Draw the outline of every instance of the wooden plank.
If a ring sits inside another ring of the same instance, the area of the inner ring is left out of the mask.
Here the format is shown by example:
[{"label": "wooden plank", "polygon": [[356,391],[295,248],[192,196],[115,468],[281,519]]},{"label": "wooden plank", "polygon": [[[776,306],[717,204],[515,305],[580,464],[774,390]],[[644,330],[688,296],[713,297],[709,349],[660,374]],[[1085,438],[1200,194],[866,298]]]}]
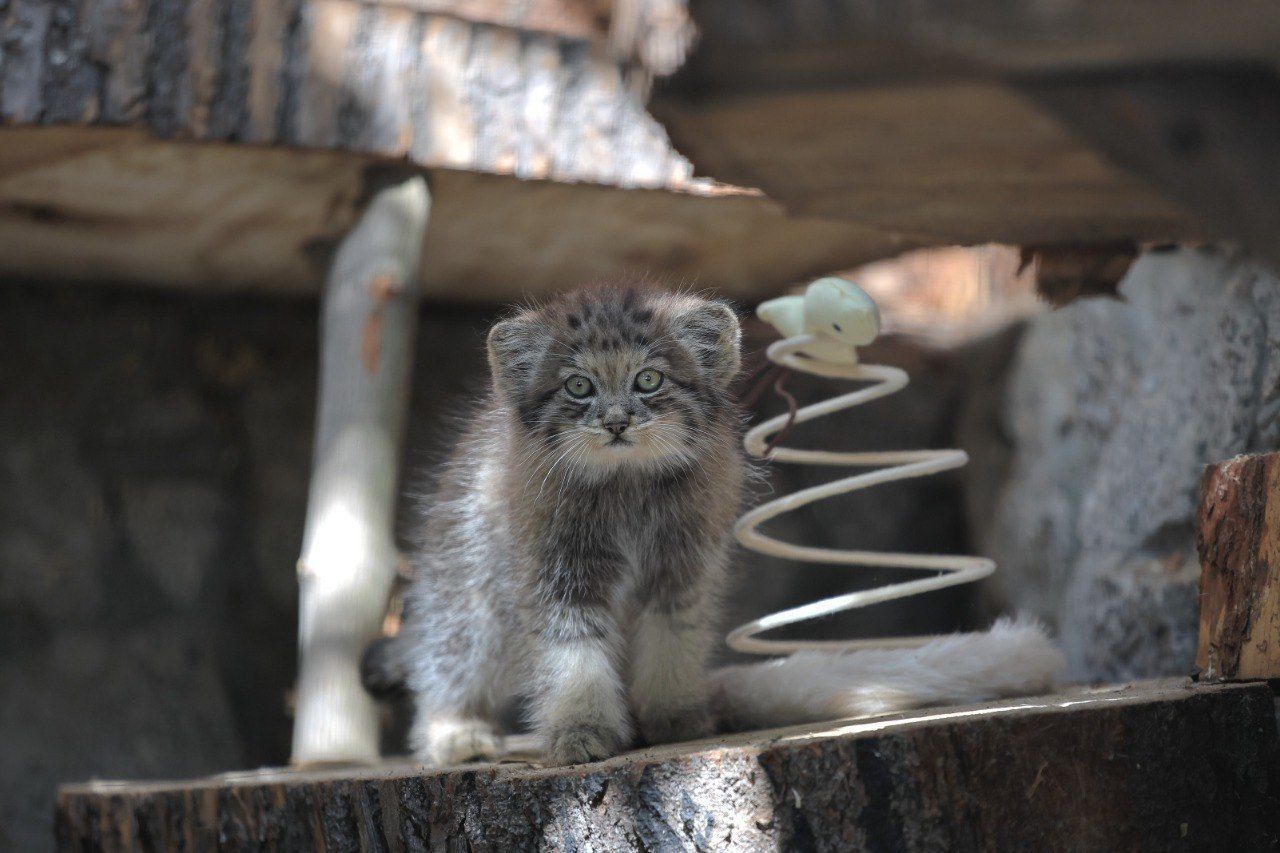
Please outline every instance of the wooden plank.
[{"label": "wooden plank", "polygon": [[151,783],[95,782],[63,787],[57,799],[56,832],[63,850],[188,847],[323,849],[691,849],[1075,850],[1272,849],[1280,838],[1280,749],[1271,694],[1263,685],[1192,686],[1161,682],[974,707],[953,708],[817,727],[776,730],[647,750],[592,764],[551,770],[518,765],[480,765],[430,772],[410,764],[353,772],[260,771],[186,782]]},{"label": "wooden plank", "polygon": [[1255,62],[1273,65],[1280,57],[1280,13],[1271,0],[1106,0],[1056,0],[1052,4],[1030,0],[917,0],[908,4],[897,0],[701,0],[693,9],[700,32],[699,46],[676,80],[675,88],[716,94],[897,81],[948,81],[1013,75],[1083,71],[1114,66],[1161,65],[1189,62]]},{"label": "wooden plank", "polygon": [[1122,71],[1024,81],[1020,87],[1118,165],[1156,187],[1204,223],[1204,230],[1213,237],[1239,240],[1273,262],[1280,263],[1280,172],[1275,166],[1280,150],[1280,77],[1270,68],[1194,67]]},{"label": "wooden plank", "polygon": [[[1280,145],[1280,8],[1266,0],[1231,0],[1217,5],[1188,0],[1063,0],[1049,4],[1020,0],[890,2],[886,0],[804,0],[789,5],[758,0],[707,0],[697,6],[702,46],[675,82],[660,91],[652,109],[671,126],[674,140],[703,174],[763,189],[793,211],[867,221],[940,240],[973,241],[975,229],[987,239],[1027,243],[1068,244],[1158,240],[1230,239],[1280,263],[1280,178],[1272,165]],[[965,85],[1005,92],[1003,107],[962,97]],[[893,171],[899,162],[935,179],[935,186],[921,190]],[[851,105],[894,101],[900,104],[875,120]]]},{"label": "wooden plank", "polygon": [[707,100],[658,100],[653,107],[679,148],[702,172],[739,185],[758,187],[797,214],[850,220],[934,244],[1000,242],[1023,244],[1108,243],[1140,240],[1193,238],[1202,231],[1195,218],[1089,148],[1060,120],[1008,86],[990,81],[861,86],[728,95]]},{"label": "wooden plank", "polygon": [[[326,151],[152,140],[141,129],[0,128],[0,276],[71,282],[145,286],[191,292],[246,292],[314,297],[319,292],[325,254],[355,220],[367,170],[380,165],[378,158]],[[435,206],[420,285],[425,299],[476,304],[509,303],[575,285],[626,268],[641,268],[750,302],[778,294],[786,286],[836,269],[846,269],[909,244],[874,228],[787,215],[777,203],[755,194],[694,185],[686,191],[625,190],[441,169],[428,171]]]},{"label": "wooden plank", "polygon": [[1201,562],[1199,635],[1196,664],[1204,678],[1214,680],[1280,679],[1280,454],[1272,453],[1238,457],[1206,467],[1201,483],[1201,498],[1197,519],[1197,544]]}]

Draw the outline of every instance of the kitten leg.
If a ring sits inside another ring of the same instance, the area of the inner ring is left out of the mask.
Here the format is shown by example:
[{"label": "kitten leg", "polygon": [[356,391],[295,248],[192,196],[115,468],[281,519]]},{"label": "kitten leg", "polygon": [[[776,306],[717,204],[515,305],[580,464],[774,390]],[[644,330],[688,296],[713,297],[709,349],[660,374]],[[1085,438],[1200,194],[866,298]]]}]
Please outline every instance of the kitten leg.
[{"label": "kitten leg", "polygon": [[426,763],[439,767],[451,766],[469,761],[494,759],[498,754],[501,740],[492,723],[477,716],[419,708],[409,734],[410,745],[415,755]]},{"label": "kitten leg", "polygon": [[632,667],[630,698],[643,738],[651,744],[697,739],[711,735],[714,727],[709,707],[707,666],[716,638],[718,600],[728,561],[728,545],[715,537],[720,525],[681,525],[668,520],[651,536],[639,593],[640,610],[636,620],[631,651]]},{"label": "kitten leg", "polygon": [[533,707],[535,729],[544,743],[547,763],[559,765],[602,759],[617,753],[629,744],[631,736],[630,719],[617,667],[619,636],[615,621],[608,612],[565,609],[554,616],[548,630],[544,632],[536,661],[538,690]]},{"label": "kitten leg", "polygon": [[712,734],[713,727],[708,705],[706,666],[715,637],[705,607],[698,605],[672,610],[653,603],[643,609],[637,618],[632,648],[632,679],[630,694],[642,737],[651,744],[698,739]]},{"label": "kitten leg", "polygon": [[495,758],[502,740],[493,724],[495,707],[501,702],[502,646],[500,641],[501,621],[489,608],[454,592],[445,579],[434,576],[435,583],[421,582],[412,591],[410,618],[405,622],[403,641],[407,650],[408,684],[414,695],[415,712],[408,743],[418,759],[435,766],[447,766],[471,760]]}]

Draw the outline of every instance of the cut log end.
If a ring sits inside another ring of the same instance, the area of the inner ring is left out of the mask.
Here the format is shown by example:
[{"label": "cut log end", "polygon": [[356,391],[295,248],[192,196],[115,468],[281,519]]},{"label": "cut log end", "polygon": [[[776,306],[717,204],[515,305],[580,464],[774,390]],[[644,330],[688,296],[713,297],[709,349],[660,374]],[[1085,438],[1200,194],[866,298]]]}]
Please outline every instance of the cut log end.
[{"label": "cut log end", "polygon": [[1280,524],[1280,453],[1238,457],[1206,467],[1201,484],[1201,499],[1198,514],[1197,544],[1201,563],[1199,640],[1196,664],[1204,680],[1243,680],[1280,678]]}]

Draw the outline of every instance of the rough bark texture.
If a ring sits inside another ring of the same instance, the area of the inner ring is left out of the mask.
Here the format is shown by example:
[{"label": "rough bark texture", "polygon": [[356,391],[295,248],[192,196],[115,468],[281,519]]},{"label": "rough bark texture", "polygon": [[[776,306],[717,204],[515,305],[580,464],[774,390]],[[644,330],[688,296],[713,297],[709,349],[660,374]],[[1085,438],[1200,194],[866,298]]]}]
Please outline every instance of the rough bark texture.
[{"label": "rough bark texture", "polygon": [[404,766],[359,775],[252,773],[182,784],[91,783],[63,789],[57,803],[57,838],[61,849],[259,849],[530,849],[739,850],[1270,849],[1280,838],[1280,756],[1272,696],[1264,687],[1151,684],[1117,691],[1028,700],[974,713],[937,713],[804,730],[779,730],[707,743],[654,749],[595,764],[552,770],[497,765],[426,773]]},{"label": "rough bark texture", "polygon": [[1280,453],[1237,457],[1206,468],[1201,482],[1201,501],[1197,518],[1197,546],[1201,563],[1199,640],[1196,664],[1207,679],[1280,679],[1280,528]]},{"label": "rough bark texture", "polygon": [[414,10],[397,3],[362,3],[351,0],[149,0],[135,3],[118,0],[12,0],[0,15],[5,48],[0,56],[0,116],[9,124],[139,125],[164,138],[303,146],[407,158],[418,165],[455,167],[535,178],[593,181],[623,186],[683,186],[690,177],[690,165],[670,148],[663,130],[644,112],[645,75],[585,42]]}]

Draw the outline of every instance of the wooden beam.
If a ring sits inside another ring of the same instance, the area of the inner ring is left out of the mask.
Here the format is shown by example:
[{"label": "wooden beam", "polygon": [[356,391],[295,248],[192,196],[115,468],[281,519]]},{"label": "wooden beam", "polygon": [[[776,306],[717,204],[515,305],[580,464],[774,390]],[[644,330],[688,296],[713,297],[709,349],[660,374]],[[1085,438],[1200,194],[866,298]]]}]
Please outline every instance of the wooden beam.
[{"label": "wooden beam", "polygon": [[1248,66],[1134,69],[1088,75],[1030,79],[1023,82],[1021,88],[1119,166],[1156,187],[1201,221],[1206,232],[1213,237],[1239,240],[1274,263],[1280,263],[1280,171],[1275,166],[1280,153],[1280,77],[1270,68]]},{"label": "wooden beam", "polygon": [[908,82],[971,80],[1030,73],[1073,72],[1109,67],[1194,62],[1277,62],[1280,58],[1280,15],[1271,0],[1223,0],[1214,4],[1195,0],[1056,0],[1050,5],[1034,0],[920,0],[907,4],[892,0],[699,0],[692,9],[701,34],[698,49],[667,91],[716,96],[737,92]]},{"label": "wooden beam", "polygon": [[[322,261],[358,218],[366,172],[388,167],[380,158],[341,152],[158,140],[136,128],[0,128],[0,277],[97,285],[129,285],[191,293],[252,293],[311,298],[320,292],[325,272]],[[778,203],[754,193],[707,186],[675,191],[613,188],[585,183],[558,183],[448,169],[426,170],[436,213],[418,282],[425,301],[482,305],[511,303],[580,284],[626,267],[649,270],[750,303],[779,294],[788,285],[914,246],[878,228],[788,215]]]},{"label": "wooden beam", "polygon": [[146,848],[443,849],[771,850],[776,849],[980,850],[1045,849],[1271,849],[1280,837],[1280,749],[1271,692],[1261,685],[1188,686],[1184,683],[1159,682],[974,707],[933,709],[915,714],[763,732],[648,750],[593,764],[553,769],[487,764],[434,772],[408,763],[354,773],[259,771],[188,782],[149,783],[94,782],[64,787],[57,798],[57,842],[63,850]]},{"label": "wooden beam", "polygon": [[424,178],[412,174],[375,190],[362,218],[337,249],[322,301],[320,379],[314,458],[301,557],[299,561],[299,657],[292,763],[375,762],[380,753],[377,707],[360,683],[359,663],[365,647],[379,632],[394,576],[397,554],[393,538],[394,510],[408,397],[418,300],[415,286],[431,201]]},{"label": "wooden beam", "polygon": [[1280,453],[1236,457],[1207,467],[1201,481],[1201,498],[1197,521],[1197,544],[1201,562],[1199,639],[1196,664],[1205,680],[1280,679]]},{"label": "wooden beam", "polygon": [[1185,211],[1089,148],[1067,125],[1010,86],[990,81],[855,86],[734,94],[720,98],[654,101],[653,110],[668,128],[677,146],[705,173],[736,184],[758,187],[796,215],[845,220],[899,235],[907,241],[937,245],[1000,242],[1020,244],[1106,243],[1193,238],[1201,231],[1198,223]]}]

